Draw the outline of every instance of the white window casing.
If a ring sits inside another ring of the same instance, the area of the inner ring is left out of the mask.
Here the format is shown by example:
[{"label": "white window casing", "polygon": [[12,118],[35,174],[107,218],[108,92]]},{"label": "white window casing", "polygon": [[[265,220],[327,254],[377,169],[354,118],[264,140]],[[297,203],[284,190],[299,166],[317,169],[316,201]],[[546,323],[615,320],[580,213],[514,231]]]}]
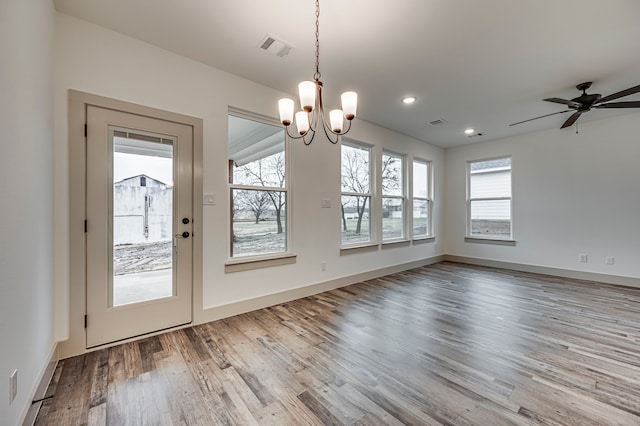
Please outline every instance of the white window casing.
[{"label": "white window casing", "polygon": [[513,240],[512,189],[512,182],[511,157],[501,157],[501,158],[473,161],[467,162],[467,216],[466,237],[475,239]]}]

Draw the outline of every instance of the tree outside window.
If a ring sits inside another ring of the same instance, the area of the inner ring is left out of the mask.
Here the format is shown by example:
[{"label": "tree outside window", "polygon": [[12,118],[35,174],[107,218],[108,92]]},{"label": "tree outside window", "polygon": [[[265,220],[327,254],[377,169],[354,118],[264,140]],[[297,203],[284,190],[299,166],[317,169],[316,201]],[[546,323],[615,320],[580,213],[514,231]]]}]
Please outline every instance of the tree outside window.
[{"label": "tree outside window", "polygon": [[231,256],[236,257],[282,253],[287,252],[287,185],[285,135],[281,127],[239,116],[229,115],[229,172],[232,224]]},{"label": "tree outside window", "polygon": [[341,146],[341,219],[342,245],[365,243],[371,241],[370,215],[372,194],[370,182],[371,166],[371,149],[364,146],[343,142]]},{"label": "tree outside window", "polygon": [[404,237],[404,207],[405,203],[404,184],[404,160],[403,156],[384,152],[382,156],[381,180],[382,184],[382,237],[383,241],[396,239],[400,239]]}]

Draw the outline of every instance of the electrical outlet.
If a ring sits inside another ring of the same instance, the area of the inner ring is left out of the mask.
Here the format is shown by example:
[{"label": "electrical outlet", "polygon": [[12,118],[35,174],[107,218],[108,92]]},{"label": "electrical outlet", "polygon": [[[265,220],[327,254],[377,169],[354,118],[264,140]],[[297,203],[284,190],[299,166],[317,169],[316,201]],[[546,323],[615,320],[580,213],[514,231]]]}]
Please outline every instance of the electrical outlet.
[{"label": "electrical outlet", "polygon": [[17,395],[18,387],[18,371],[17,369],[10,375],[9,380],[9,405],[14,401]]},{"label": "electrical outlet", "polygon": [[326,271],[327,267],[327,263],[326,261],[322,261],[320,265],[321,271]]},{"label": "electrical outlet", "polygon": [[605,260],[607,265],[614,265],[615,263],[615,258],[613,257],[609,257],[608,255]]},{"label": "electrical outlet", "polygon": [[588,261],[588,255],[586,254],[579,254],[579,262],[583,263],[587,263]]}]

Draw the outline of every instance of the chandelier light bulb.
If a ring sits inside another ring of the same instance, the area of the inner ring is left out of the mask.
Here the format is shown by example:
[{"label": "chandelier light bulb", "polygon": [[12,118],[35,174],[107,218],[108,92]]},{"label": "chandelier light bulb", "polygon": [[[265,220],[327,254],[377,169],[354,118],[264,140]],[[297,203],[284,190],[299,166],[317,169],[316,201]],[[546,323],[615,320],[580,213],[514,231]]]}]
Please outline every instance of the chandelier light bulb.
[{"label": "chandelier light bulb", "polygon": [[309,120],[308,113],[304,111],[298,111],[295,115],[295,119],[297,128],[300,135],[304,135],[309,129]]},{"label": "chandelier light bulb", "polygon": [[335,109],[330,111],[330,119],[331,127],[332,131],[336,133],[340,133],[342,130],[344,115],[342,110],[338,109]]},{"label": "chandelier light bulb", "polygon": [[308,112],[312,111],[315,105],[316,97],[316,86],[315,82],[311,81],[304,81],[298,84],[300,100],[301,107],[304,111]]},{"label": "chandelier light bulb", "polygon": [[343,93],[341,97],[343,111],[346,119],[348,120],[352,120],[356,117],[357,103],[357,93],[352,91],[348,91]]},{"label": "chandelier light bulb", "polygon": [[288,98],[280,99],[278,103],[279,107],[280,120],[284,126],[289,126],[293,122],[294,110],[294,103],[293,99]]}]

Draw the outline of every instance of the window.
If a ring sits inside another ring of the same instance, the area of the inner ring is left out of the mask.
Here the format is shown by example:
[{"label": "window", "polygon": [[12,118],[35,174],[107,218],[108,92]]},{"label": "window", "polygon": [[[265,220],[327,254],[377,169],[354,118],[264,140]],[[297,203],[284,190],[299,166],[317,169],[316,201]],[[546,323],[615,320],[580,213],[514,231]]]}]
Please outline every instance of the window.
[{"label": "window", "polygon": [[467,170],[468,185],[467,208],[467,235],[470,237],[508,240],[512,239],[512,202],[511,179],[511,157],[469,162]]},{"label": "window", "polygon": [[288,252],[288,236],[287,203],[288,195],[286,149],[284,130],[280,126],[256,119],[237,115],[229,115],[229,174],[231,209],[231,233],[230,254],[232,258],[260,255],[267,255]]},{"label": "window", "polygon": [[405,199],[404,186],[404,160],[403,156],[384,152],[382,156],[382,168],[381,172],[382,192],[382,236],[383,242],[389,240],[404,238],[404,204]]},{"label": "window", "polygon": [[426,161],[418,160],[414,160],[413,165],[413,195],[412,200],[413,206],[412,210],[413,214],[412,236],[414,239],[419,238],[424,238],[432,236],[431,217],[432,205],[430,180],[431,176],[431,163]]},{"label": "window", "polygon": [[341,213],[342,245],[359,244],[371,242],[370,208],[372,199],[371,186],[371,148],[360,145],[353,144],[343,141],[341,145]]}]

